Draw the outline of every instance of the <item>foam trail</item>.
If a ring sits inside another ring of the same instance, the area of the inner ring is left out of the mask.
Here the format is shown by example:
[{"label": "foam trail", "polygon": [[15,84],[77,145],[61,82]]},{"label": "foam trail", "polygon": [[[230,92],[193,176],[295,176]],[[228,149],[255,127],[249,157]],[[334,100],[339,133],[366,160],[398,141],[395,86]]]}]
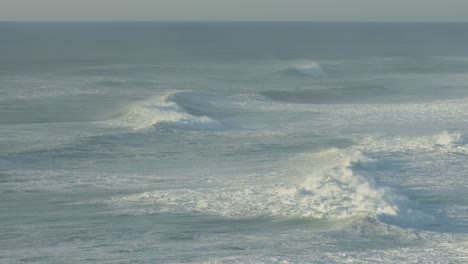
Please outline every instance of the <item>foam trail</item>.
[{"label": "foam trail", "polygon": [[169,95],[157,97],[147,101],[141,102],[131,106],[125,115],[117,119],[107,121],[111,124],[115,124],[132,128],[134,130],[139,130],[148,128],[162,124],[170,124],[175,127],[180,128],[200,130],[209,129],[218,129],[222,126],[218,121],[206,116],[195,116],[188,113],[174,102],[169,100],[173,94],[169,94]]}]

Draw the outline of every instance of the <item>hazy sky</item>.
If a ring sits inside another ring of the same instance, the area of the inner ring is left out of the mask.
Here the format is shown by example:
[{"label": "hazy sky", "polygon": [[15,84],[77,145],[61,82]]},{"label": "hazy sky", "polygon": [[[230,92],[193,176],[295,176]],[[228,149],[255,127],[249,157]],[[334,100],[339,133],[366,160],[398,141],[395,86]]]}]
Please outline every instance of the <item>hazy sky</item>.
[{"label": "hazy sky", "polygon": [[468,21],[468,0],[0,0],[0,20],[296,20],[369,21]]}]

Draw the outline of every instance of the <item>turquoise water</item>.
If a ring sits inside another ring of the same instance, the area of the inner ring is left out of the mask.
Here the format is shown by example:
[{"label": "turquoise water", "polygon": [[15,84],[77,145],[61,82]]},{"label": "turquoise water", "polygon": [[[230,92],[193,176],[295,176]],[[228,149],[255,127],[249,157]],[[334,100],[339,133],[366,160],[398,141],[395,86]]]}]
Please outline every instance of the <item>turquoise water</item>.
[{"label": "turquoise water", "polygon": [[411,262],[462,263],[468,261],[467,169],[468,143],[468,24],[328,23],[0,23],[0,261],[4,263],[248,263],[407,263]]}]

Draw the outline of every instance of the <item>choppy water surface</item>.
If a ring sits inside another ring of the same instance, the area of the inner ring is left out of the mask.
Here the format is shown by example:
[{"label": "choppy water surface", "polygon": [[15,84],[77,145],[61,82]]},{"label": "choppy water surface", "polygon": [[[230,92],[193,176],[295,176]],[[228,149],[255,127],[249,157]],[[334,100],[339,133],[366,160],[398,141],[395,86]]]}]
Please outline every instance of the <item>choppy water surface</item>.
[{"label": "choppy water surface", "polygon": [[407,263],[411,262],[462,263],[468,262],[468,24],[256,23],[1,23],[0,31],[0,263],[314,263]]}]

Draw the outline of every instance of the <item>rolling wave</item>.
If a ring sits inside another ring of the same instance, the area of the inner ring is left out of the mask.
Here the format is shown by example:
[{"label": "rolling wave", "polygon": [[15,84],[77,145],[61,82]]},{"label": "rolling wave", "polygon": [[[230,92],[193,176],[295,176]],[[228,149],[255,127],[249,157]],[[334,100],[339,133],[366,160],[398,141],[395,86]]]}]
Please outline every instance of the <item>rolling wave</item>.
[{"label": "rolling wave", "polygon": [[190,114],[177,104],[171,98],[174,93],[171,94],[154,98],[149,100],[137,103],[131,106],[124,115],[118,118],[106,121],[106,123],[109,124],[129,127],[134,130],[140,130],[164,124],[167,124],[173,127],[197,130],[214,129],[218,129],[222,127],[220,123],[216,120],[206,116],[198,116]]},{"label": "rolling wave", "polygon": [[306,62],[291,66],[286,69],[277,72],[277,74],[284,75],[296,76],[317,77],[323,76],[326,74],[325,73],[321,66],[317,62],[311,61],[307,61],[309,62]]}]

